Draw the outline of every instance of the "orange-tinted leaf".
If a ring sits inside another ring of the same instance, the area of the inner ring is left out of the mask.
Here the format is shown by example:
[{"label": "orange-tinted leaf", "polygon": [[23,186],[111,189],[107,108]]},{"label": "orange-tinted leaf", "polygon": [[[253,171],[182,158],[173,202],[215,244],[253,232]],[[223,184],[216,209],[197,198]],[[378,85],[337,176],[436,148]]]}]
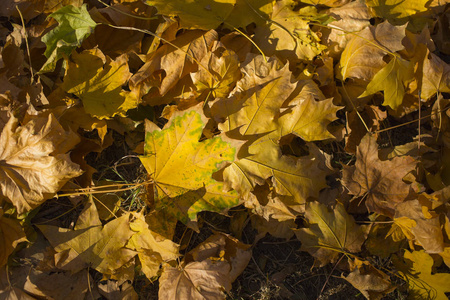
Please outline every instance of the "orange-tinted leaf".
[{"label": "orange-tinted leaf", "polygon": [[159,280],[160,285],[158,295],[160,299],[174,300],[178,299],[181,295],[187,299],[200,300],[209,299],[214,300],[225,299],[224,291],[231,291],[231,279],[229,275],[230,269],[230,264],[225,261],[218,261],[207,259],[199,262],[196,261],[188,263],[185,267],[172,267],[168,265],[163,268],[163,272]]},{"label": "orange-tinted leaf", "polygon": [[357,160],[355,165],[350,167],[344,165],[343,176],[343,184],[349,191],[353,195],[357,197],[364,197],[367,208],[370,212],[376,212],[388,216],[393,216],[395,207],[397,204],[407,199],[412,192],[411,185],[401,181],[404,176],[414,169],[416,162],[412,157],[405,156],[401,157],[396,157],[388,161],[381,161],[378,157],[378,146],[374,137],[367,135],[362,139],[358,147],[356,156]]},{"label": "orange-tinted leaf", "polygon": [[52,198],[57,191],[69,180],[82,174],[79,167],[70,160],[68,152],[78,143],[79,138],[73,131],[65,131],[52,114],[47,117],[38,117],[31,120],[22,126],[18,126],[18,120],[12,116],[3,129],[0,136],[0,177],[4,178],[0,183],[1,192],[2,196],[15,205],[19,214],[26,212],[36,207],[48,199]]},{"label": "orange-tinted leaf", "polygon": [[380,300],[386,295],[392,292],[396,287],[391,284],[389,276],[381,271],[372,266],[368,261],[360,261],[356,258],[356,263],[357,265],[351,273],[347,277],[341,276],[349,282],[363,294],[367,299],[374,300]]}]

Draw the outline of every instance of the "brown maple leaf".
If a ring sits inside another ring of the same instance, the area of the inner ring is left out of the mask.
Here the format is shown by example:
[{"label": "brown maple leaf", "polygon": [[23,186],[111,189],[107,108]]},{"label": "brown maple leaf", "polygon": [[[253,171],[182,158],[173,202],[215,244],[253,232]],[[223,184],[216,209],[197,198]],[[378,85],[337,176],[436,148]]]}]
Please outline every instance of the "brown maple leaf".
[{"label": "brown maple leaf", "polygon": [[68,153],[79,141],[78,135],[71,131],[66,131],[51,113],[48,117],[37,117],[20,127],[17,119],[12,116],[0,134],[0,179],[0,198],[4,198],[15,205],[19,214],[26,212],[38,206],[58,192],[63,185],[71,179],[78,176],[82,173],[78,165],[72,162]]},{"label": "brown maple leaf", "polygon": [[344,166],[342,184],[349,190],[350,194],[360,197],[364,197],[366,207],[370,212],[374,212],[388,216],[393,218],[395,206],[407,199],[412,192],[411,185],[403,181],[402,178],[415,168],[416,162],[413,158],[408,156],[396,157],[388,161],[381,161],[378,156],[378,147],[375,138],[369,135],[365,135],[357,149],[356,157],[357,159],[355,166]]}]

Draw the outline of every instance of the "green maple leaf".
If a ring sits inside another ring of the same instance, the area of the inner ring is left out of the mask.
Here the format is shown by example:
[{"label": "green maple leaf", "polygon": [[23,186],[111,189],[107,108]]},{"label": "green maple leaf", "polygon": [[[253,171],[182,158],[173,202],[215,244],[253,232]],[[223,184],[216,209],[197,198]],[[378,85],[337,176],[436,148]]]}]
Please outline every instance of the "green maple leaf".
[{"label": "green maple leaf", "polygon": [[41,73],[53,71],[58,60],[62,58],[66,55],[68,56],[71,54],[72,50],[80,46],[84,39],[86,39],[93,31],[97,24],[97,23],[92,20],[86,8],[86,3],[80,9],[71,5],[65,6],[57,11],[48,16],[51,17],[58,21],[59,25],[43,36],[42,40],[47,46],[46,50],[44,54],[47,58],[47,60],[40,70]]}]

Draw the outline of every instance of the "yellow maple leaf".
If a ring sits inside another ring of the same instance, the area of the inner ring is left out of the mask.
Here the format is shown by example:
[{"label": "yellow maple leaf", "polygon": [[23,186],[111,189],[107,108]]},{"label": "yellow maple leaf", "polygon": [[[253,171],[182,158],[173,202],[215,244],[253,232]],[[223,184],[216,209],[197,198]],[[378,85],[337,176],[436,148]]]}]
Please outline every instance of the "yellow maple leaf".
[{"label": "yellow maple leaf", "polygon": [[124,116],[127,110],[137,107],[138,103],[138,96],[133,92],[125,91],[121,88],[127,82],[131,75],[128,67],[126,55],[122,55],[118,57],[113,61],[109,57],[105,57],[99,49],[93,49],[84,51],[79,54],[74,52],[66,73],[62,87],[66,92],[74,94],[81,99],[86,112],[99,119],[106,119],[118,115]]},{"label": "yellow maple leaf", "polygon": [[388,64],[375,74],[372,80],[368,85],[364,93],[358,97],[364,97],[375,93],[379,91],[384,91],[384,99],[383,105],[388,106],[395,110],[401,105],[405,94],[405,90],[408,83],[413,80],[414,74],[414,65],[413,63],[398,56],[394,56]]},{"label": "yellow maple leaf", "polygon": [[236,149],[220,137],[204,140],[199,142],[206,119],[201,111],[201,106],[196,106],[188,111],[176,112],[163,130],[157,130],[147,133],[144,147],[145,155],[140,157],[141,161],[154,182],[155,186],[154,193],[156,210],[163,210],[185,223],[196,220],[198,211],[206,211],[222,212],[240,203],[236,193],[224,191],[223,184],[213,179],[212,174],[220,169],[222,163],[234,160]]},{"label": "yellow maple leaf", "polygon": [[434,262],[432,257],[423,250],[410,252],[405,250],[403,261],[399,259],[393,259],[394,264],[399,271],[401,276],[407,281],[410,292],[409,297],[412,299],[422,299],[447,300],[448,298],[445,294],[446,292],[450,292],[450,287],[448,283],[450,282],[450,274],[446,273],[432,273],[432,269]]},{"label": "yellow maple leaf", "polygon": [[175,260],[179,255],[178,250],[179,246],[170,240],[162,237],[157,234],[150,229],[149,228],[142,213],[133,213],[134,219],[130,224],[130,228],[135,232],[128,242],[127,247],[137,251],[142,266],[142,270],[149,280],[156,276],[159,270],[161,262]]},{"label": "yellow maple leaf", "polygon": [[412,28],[418,30],[422,29],[427,22],[427,18],[423,18],[423,13],[427,11],[431,1],[423,0],[365,0],[367,6],[373,10],[375,16],[383,18],[389,20],[389,22],[395,25],[402,25],[410,22],[411,24],[408,29]]},{"label": "yellow maple leaf", "polygon": [[191,74],[192,81],[197,88],[198,92],[202,93],[207,90],[208,94],[206,100],[210,99],[209,96],[213,98],[227,97],[234,85],[236,81],[240,78],[239,63],[237,55],[233,52],[226,50],[219,55],[213,52],[210,52],[204,56],[200,63],[209,69],[200,68],[197,72]]},{"label": "yellow maple leaf", "polygon": [[3,129],[0,136],[0,179],[0,195],[15,205],[19,214],[26,212],[36,207],[48,199],[52,198],[61,187],[71,179],[83,174],[79,166],[71,161],[68,152],[80,141],[78,135],[71,131],[65,131],[52,114],[34,118],[22,126],[19,127],[17,118],[11,117]]},{"label": "yellow maple leaf", "polygon": [[146,0],[147,4],[154,6],[158,9],[158,13],[169,16],[176,16],[180,18],[180,27],[188,29],[199,29],[208,30],[217,28],[222,23],[231,27],[244,27],[253,22],[258,23],[264,22],[272,8],[272,0],[222,0],[218,1],[210,0],[203,0],[188,2],[181,0],[174,0],[170,1],[160,0]]},{"label": "yellow maple leaf", "polygon": [[351,35],[353,36],[347,44],[341,56],[339,63],[340,72],[339,76],[343,80],[350,78],[355,78],[370,81],[374,77],[376,73],[386,65],[383,58],[389,52],[393,53],[405,49],[401,42],[405,35],[405,26],[394,26],[386,22],[375,27],[371,26],[368,27],[358,33]]},{"label": "yellow maple leaf", "polygon": [[293,0],[283,0],[281,1],[276,1],[273,8],[273,11],[270,16],[270,20],[266,25],[258,26],[255,30],[254,40],[258,46],[262,49],[265,54],[271,56],[276,55],[283,59],[287,59],[292,62],[300,60],[311,60],[317,55],[321,53],[326,47],[320,43],[319,36],[309,28],[309,24],[311,20],[318,15],[314,7],[306,7],[298,11],[294,11],[295,3]]},{"label": "yellow maple leaf", "polygon": [[130,215],[127,213],[103,226],[99,218],[97,210],[91,196],[87,202],[76,223],[74,230],[48,225],[38,225],[38,227],[49,241],[57,253],[55,256],[56,264],[61,268],[66,270],[77,271],[89,266],[104,274],[111,274],[130,260],[137,253],[129,249],[125,248],[126,243],[134,233],[129,226]]}]

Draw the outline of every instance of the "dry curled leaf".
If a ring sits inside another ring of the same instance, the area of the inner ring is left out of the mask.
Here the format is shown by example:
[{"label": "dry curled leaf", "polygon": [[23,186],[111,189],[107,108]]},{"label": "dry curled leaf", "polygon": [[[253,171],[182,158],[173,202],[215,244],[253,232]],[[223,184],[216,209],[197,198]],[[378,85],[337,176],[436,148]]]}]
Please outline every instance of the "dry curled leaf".
[{"label": "dry curled leaf", "polygon": [[36,207],[48,199],[52,198],[66,182],[82,174],[78,165],[74,164],[67,153],[78,143],[79,138],[73,131],[65,131],[52,114],[47,117],[36,117],[20,127],[16,118],[11,117],[3,129],[0,136],[0,177],[4,178],[0,183],[2,197],[15,205],[19,214],[26,212]]}]

